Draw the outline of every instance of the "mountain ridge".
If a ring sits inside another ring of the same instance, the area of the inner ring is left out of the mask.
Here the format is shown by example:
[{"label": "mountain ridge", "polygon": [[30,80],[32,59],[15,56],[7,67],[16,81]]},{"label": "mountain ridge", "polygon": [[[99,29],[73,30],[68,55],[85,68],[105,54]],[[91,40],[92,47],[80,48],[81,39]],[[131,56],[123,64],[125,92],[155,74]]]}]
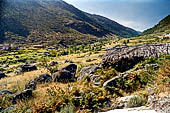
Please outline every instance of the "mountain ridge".
[{"label": "mountain ridge", "polygon": [[170,34],[170,14],[168,15],[164,18],[157,24],[153,27],[144,31],[141,35],[144,35],[156,33],[166,32],[168,29]]},{"label": "mountain ridge", "polygon": [[[76,40],[80,40],[80,38],[88,36],[91,37],[102,37],[104,36],[113,34],[125,37],[129,37],[134,36],[138,34],[135,30],[125,27],[111,20],[101,16],[93,15],[84,12],[65,2],[61,0],[7,0],[5,9],[3,10],[4,14],[2,15],[1,16],[1,40],[4,41],[13,42],[13,41],[25,43],[28,42],[30,43],[47,41],[54,40],[55,40],[62,37],[66,38],[67,37],[76,37]],[[104,23],[101,22],[101,20],[104,20]],[[110,23],[114,25],[109,25]]]}]

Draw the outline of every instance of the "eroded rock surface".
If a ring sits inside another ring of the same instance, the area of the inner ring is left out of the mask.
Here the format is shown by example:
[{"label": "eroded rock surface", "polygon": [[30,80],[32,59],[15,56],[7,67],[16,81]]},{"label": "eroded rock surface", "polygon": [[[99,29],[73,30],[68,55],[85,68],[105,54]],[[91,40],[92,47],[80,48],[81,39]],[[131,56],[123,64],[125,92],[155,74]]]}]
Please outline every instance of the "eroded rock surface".
[{"label": "eroded rock surface", "polygon": [[165,43],[167,44],[146,44],[131,46],[121,45],[123,46],[116,46],[112,48],[108,49],[105,55],[103,55],[103,59],[102,63],[103,67],[112,66],[117,70],[120,72],[122,72],[126,71],[130,69],[135,65],[143,60],[148,57],[156,57],[156,58],[163,54],[170,54],[170,43]]}]

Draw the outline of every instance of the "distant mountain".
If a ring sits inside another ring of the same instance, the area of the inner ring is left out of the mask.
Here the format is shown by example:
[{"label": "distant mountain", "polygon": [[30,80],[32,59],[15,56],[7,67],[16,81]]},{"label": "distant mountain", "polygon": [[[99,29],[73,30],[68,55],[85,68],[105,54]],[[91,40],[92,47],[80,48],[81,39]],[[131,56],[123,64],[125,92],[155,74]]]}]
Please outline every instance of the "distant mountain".
[{"label": "distant mountain", "polygon": [[142,33],[142,35],[152,34],[155,33],[159,33],[169,31],[170,34],[170,15],[169,15],[162,20],[156,25],[154,27],[147,30]]},{"label": "distant mountain", "polygon": [[93,37],[100,37],[105,36],[111,34],[115,34],[124,37],[129,37],[134,36],[138,34],[138,32],[134,30],[119,24],[111,20],[101,16],[88,14],[61,0],[4,0],[3,7],[0,11],[0,38],[1,42],[5,41],[9,42],[28,43],[32,43],[55,42],[51,40],[66,40],[66,42],[73,41],[71,42],[77,41],[80,43],[88,38]]}]

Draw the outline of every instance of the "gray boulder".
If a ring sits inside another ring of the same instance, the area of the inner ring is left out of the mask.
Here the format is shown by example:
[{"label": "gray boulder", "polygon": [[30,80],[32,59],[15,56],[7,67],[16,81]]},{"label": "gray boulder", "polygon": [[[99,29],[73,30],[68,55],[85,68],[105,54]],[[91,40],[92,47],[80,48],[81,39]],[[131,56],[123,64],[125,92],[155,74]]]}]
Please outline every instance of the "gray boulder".
[{"label": "gray boulder", "polygon": [[75,75],[77,70],[77,65],[73,64],[71,64],[61,69],[64,70],[68,71],[72,74]]},{"label": "gray boulder", "polygon": [[37,70],[37,66],[35,65],[25,64],[23,65],[19,65],[17,69],[18,70],[22,72],[27,72]]},{"label": "gray boulder", "polygon": [[77,70],[77,65],[73,64],[71,64],[63,68],[57,72],[53,74],[53,81],[56,82],[69,82],[74,81],[76,72]]},{"label": "gray boulder", "polygon": [[5,74],[6,73],[0,72],[0,79],[7,77]]},{"label": "gray boulder", "polygon": [[13,103],[15,104],[17,100],[21,100],[30,98],[31,96],[32,98],[32,90],[31,89],[27,89],[17,94],[13,97]]},{"label": "gray boulder", "polygon": [[48,83],[52,81],[52,77],[48,74],[42,74],[40,75],[34,79],[29,82],[25,85],[25,89],[30,89],[35,90],[36,88],[36,86],[39,82],[40,84],[43,83]]},{"label": "gray boulder", "polygon": [[74,81],[75,77],[75,75],[70,73],[70,72],[65,70],[61,70],[53,74],[53,81],[56,82],[70,82]]},{"label": "gray boulder", "polygon": [[82,68],[80,72],[79,71],[79,75],[78,80],[81,80],[84,76],[94,74],[94,72],[98,69],[100,69],[100,67],[96,65],[91,66]]}]

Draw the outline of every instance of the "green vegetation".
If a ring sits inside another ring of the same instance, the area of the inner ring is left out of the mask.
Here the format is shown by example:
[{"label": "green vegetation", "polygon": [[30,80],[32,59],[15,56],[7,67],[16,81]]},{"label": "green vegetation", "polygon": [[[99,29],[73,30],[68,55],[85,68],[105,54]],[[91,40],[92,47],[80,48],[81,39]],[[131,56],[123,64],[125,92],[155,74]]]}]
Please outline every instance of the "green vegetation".
[{"label": "green vegetation", "polygon": [[28,47],[31,44],[42,44],[50,46],[52,45],[56,45],[60,40],[64,40],[65,45],[71,45],[75,44],[77,45],[85,43],[93,43],[101,39],[96,37],[101,37],[115,34],[121,36],[126,37],[135,36],[139,33],[134,30],[123,26],[113,21],[101,16],[88,14],[83,12],[61,0],[55,0],[46,2],[42,0],[29,0],[24,1],[16,0],[8,0],[4,2],[5,6],[3,10],[3,14],[0,19],[2,25],[0,29],[1,42],[4,41],[10,43],[14,43],[24,45]]}]

